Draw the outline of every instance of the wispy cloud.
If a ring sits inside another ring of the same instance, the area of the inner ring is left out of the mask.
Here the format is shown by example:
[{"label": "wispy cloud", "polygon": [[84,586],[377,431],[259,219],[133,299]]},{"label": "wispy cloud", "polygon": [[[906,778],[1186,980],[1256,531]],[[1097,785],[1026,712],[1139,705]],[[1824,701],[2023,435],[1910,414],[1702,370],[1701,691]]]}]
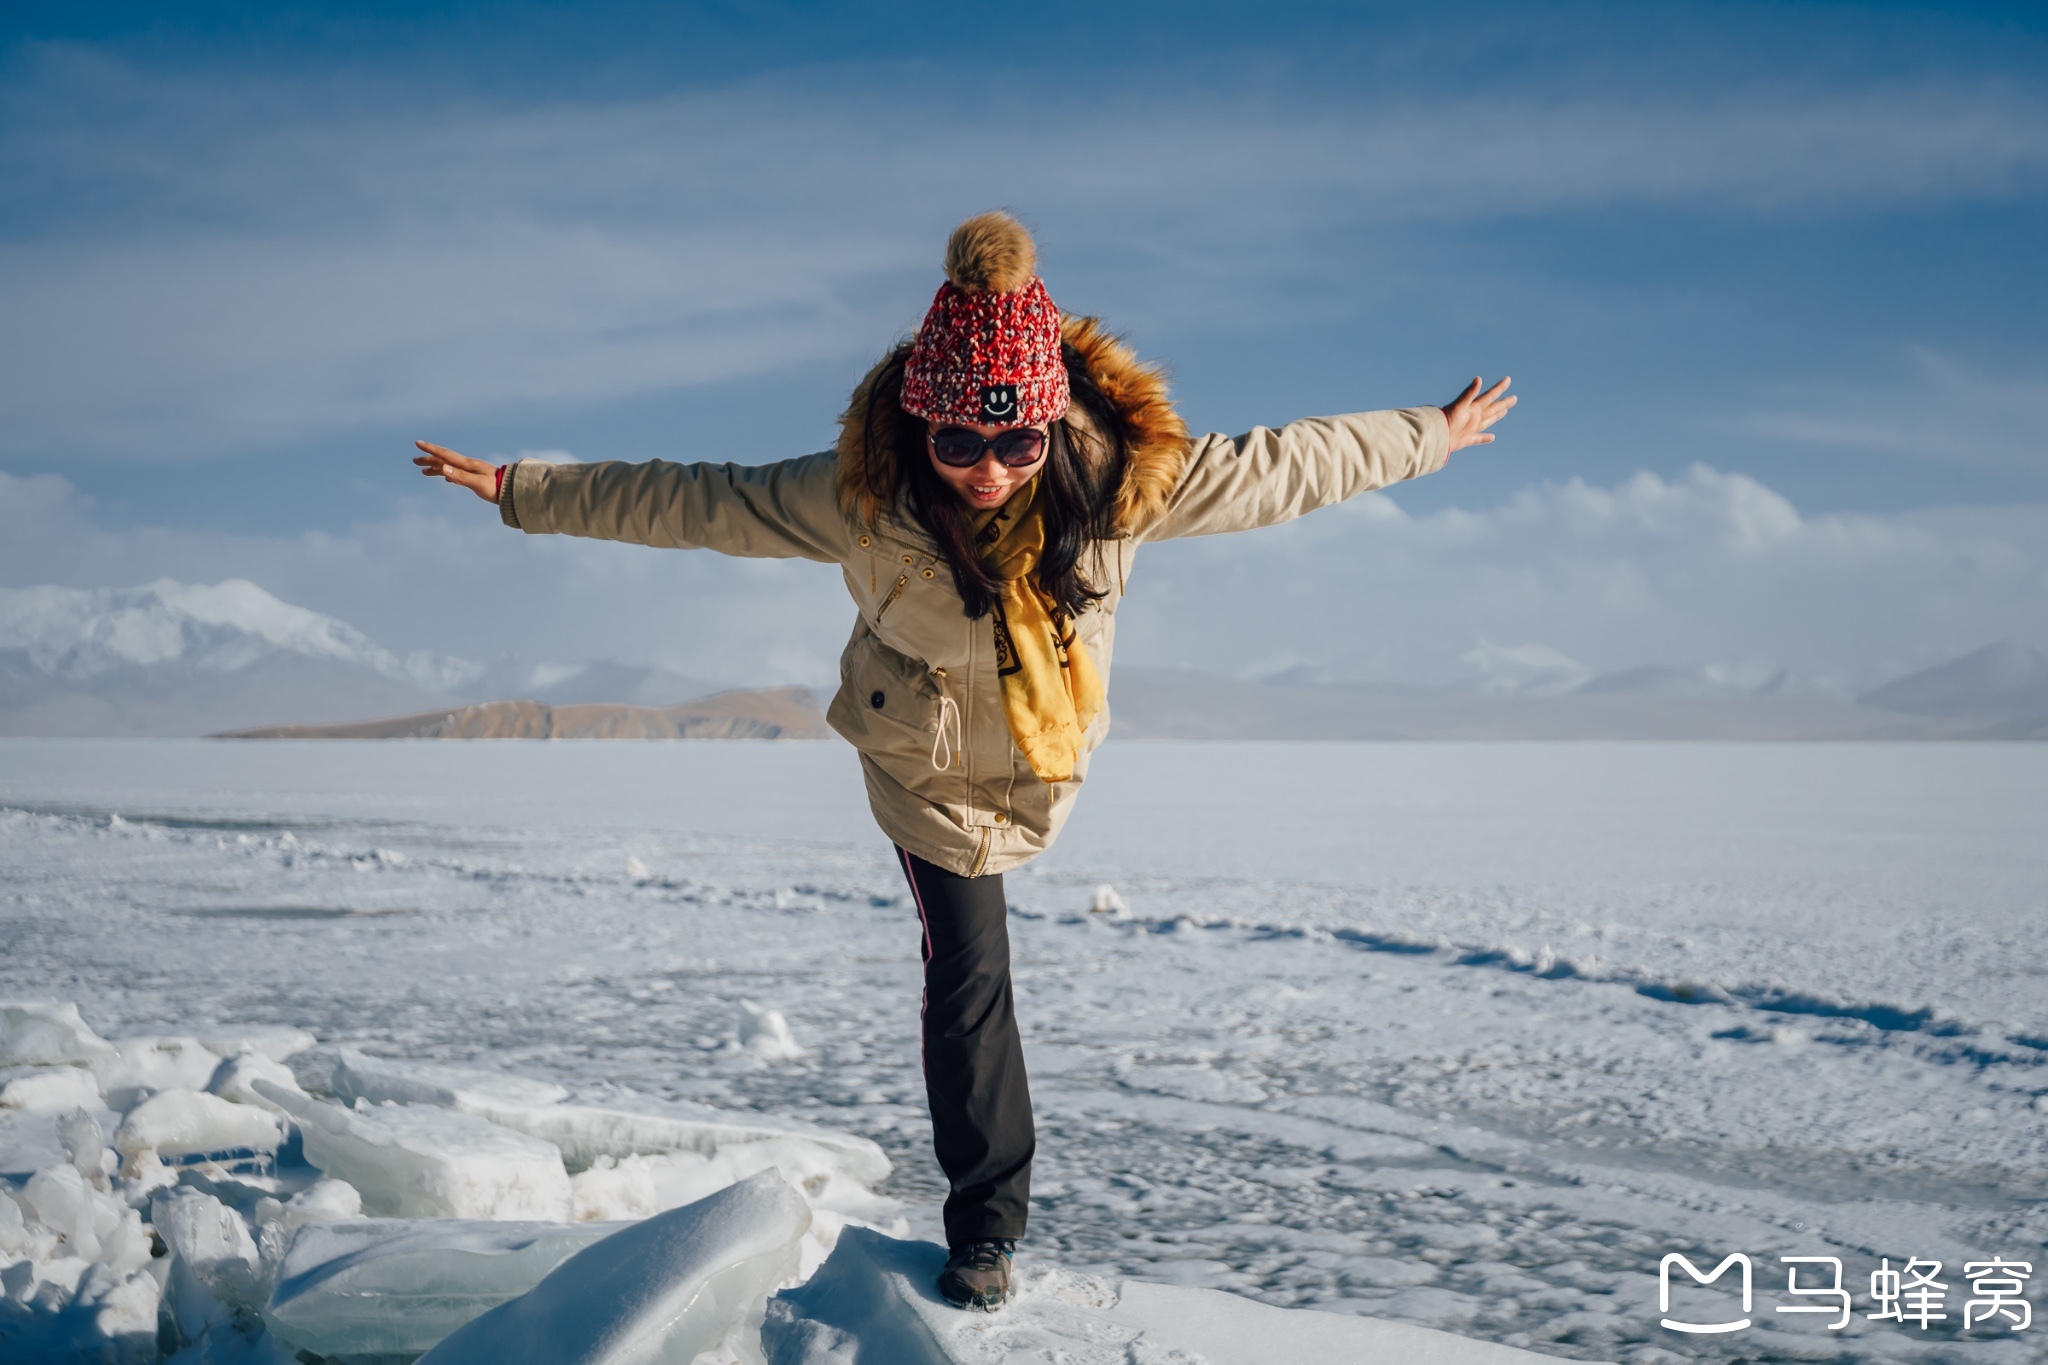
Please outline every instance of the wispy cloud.
[{"label": "wispy cloud", "polygon": [[188,457],[301,442],[351,430],[555,403],[600,401],[862,357],[912,322],[934,278],[934,242],[961,213],[1005,202],[1039,224],[1055,281],[1163,329],[1272,310],[1275,299],[1370,287],[1372,233],[1412,226],[1662,204],[1715,215],[1810,215],[2038,193],[2048,178],[2048,103],[2032,90],[1930,81],[1817,91],[1778,86],[1662,95],[1423,97],[1289,92],[1271,80],[1218,89],[1151,80],[1022,115],[1013,101],[948,100],[929,72],[821,69],[654,98],[528,103],[436,98],[376,77],[203,81],[136,69],[73,48],[18,54],[0,93],[0,288],[10,305],[0,317],[0,454]]},{"label": "wispy cloud", "polygon": [[1723,432],[1823,447],[1878,452],[2005,474],[2023,474],[2048,484],[2048,432],[2042,417],[2048,410],[2048,381],[2036,370],[2018,374],[1993,375],[1926,348],[1914,348],[1896,372],[1860,385],[1828,383],[1794,394],[1783,406],[1742,414],[1717,424]]}]

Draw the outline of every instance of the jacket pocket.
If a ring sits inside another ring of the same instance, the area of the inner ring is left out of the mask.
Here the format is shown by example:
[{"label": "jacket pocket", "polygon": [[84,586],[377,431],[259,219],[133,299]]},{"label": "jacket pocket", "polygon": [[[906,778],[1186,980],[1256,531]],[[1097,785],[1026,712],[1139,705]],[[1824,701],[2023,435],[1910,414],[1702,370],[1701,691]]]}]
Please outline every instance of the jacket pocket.
[{"label": "jacket pocket", "polygon": [[933,755],[942,703],[939,688],[921,661],[911,659],[881,643],[863,624],[842,656],[841,684],[827,715],[833,728],[904,788],[935,804],[952,804],[959,800],[959,774],[934,768]]}]

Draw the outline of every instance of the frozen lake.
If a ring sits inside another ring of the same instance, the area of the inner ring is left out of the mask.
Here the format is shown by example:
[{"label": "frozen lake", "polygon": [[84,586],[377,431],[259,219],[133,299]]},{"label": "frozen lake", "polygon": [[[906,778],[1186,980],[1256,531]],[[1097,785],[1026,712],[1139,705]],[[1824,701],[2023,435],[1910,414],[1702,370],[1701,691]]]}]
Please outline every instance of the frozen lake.
[{"label": "frozen lake", "polygon": [[[1963,1263],[2001,1255],[2048,1266],[2048,962],[2039,945],[2048,885],[2048,747],[2013,745],[1124,745],[1105,748],[1061,847],[1010,879],[1019,998],[1041,1128],[1033,1233],[1020,1259],[1231,1289],[1269,1302],[1398,1317],[1563,1355],[1605,1359],[2034,1359],[2048,1323],[2029,1333],[1959,1332]],[[935,1233],[938,1198],[916,1059],[917,924],[886,848],[867,817],[852,751],[835,744],[0,742],[0,994],[75,999],[100,1033],[190,1033],[223,1023],[286,1023],[377,1051],[805,1117],[882,1142],[920,1235]],[[1657,1263],[1666,1252],[1756,1258],[1757,1327],[1724,1336],[1687,1336],[1658,1326]],[[1865,1320],[1869,1271],[1917,1255],[1949,1266],[1950,1319],[1927,1331]],[[1848,1329],[1776,1314],[1789,1255],[1839,1256],[1858,1304]],[[784,1011],[807,1055],[773,1064],[730,1048],[744,999]],[[1103,882],[1129,903],[1127,920],[1085,912]]]}]

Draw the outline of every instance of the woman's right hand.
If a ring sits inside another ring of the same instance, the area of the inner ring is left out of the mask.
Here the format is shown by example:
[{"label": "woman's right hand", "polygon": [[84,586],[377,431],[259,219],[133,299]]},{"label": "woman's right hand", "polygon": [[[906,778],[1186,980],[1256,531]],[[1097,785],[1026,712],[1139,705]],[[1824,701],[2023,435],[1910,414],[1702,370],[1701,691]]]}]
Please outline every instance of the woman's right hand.
[{"label": "woman's right hand", "polygon": [[498,502],[498,467],[426,441],[415,441],[416,446],[425,454],[413,458],[413,462],[426,477],[439,477],[453,484],[468,488],[487,501],[494,503]]}]

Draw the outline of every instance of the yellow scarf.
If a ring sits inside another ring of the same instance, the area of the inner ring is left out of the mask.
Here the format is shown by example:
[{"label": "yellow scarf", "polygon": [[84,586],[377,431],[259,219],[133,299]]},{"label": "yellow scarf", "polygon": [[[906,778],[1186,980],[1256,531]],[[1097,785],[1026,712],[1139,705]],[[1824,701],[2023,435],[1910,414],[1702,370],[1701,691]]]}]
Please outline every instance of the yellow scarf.
[{"label": "yellow scarf", "polygon": [[1014,741],[1037,775],[1047,783],[1070,781],[1081,753],[1084,732],[1103,708],[1106,697],[1101,679],[1066,615],[1038,585],[1035,574],[1046,541],[1042,510],[1037,501],[1039,481],[1035,478],[1004,507],[986,517],[977,535],[986,565],[1005,585],[993,612],[997,666],[1007,721]]}]

